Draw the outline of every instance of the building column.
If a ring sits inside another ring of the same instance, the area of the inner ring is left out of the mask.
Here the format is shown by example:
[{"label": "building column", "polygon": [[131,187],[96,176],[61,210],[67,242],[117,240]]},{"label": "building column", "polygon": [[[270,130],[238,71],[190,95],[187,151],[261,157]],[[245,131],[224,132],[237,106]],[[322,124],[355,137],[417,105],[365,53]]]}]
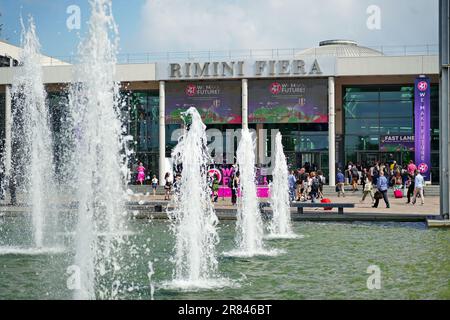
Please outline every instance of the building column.
[{"label": "building column", "polygon": [[328,77],[328,90],[329,116],[328,125],[329,159],[329,186],[335,186],[335,178],[336,174],[335,170],[336,166],[336,140],[335,117],[335,81],[334,77]]},{"label": "building column", "polygon": [[242,128],[244,129],[248,129],[248,80],[246,79],[242,79]]},{"label": "building column", "polygon": [[4,151],[5,161],[4,159],[5,177],[9,177],[10,172],[11,168],[12,150],[12,122],[11,97],[10,86],[6,84],[5,89],[5,143],[4,147],[5,147]]},{"label": "building column", "polygon": [[448,219],[449,215],[450,199],[449,200],[450,186],[449,171],[450,165],[448,156],[450,148],[450,131],[449,127],[450,115],[449,111],[450,105],[449,93],[450,89],[450,49],[448,44],[450,40],[450,0],[440,0],[440,17],[439,21],[440,29],[440,64],[441,68],[440,91],[440,109],[439,113],[440,121],[440,131],[439,135],[440,145],[440,212],[443,217]]},{"label": "building column", "polygon": [[263,128],[263,124],[256,124],[256,135],[257,141],[256,145],[257,151],[257,155],[256,160],[257,164],[263,164],[265,163],[266,149],[266,143],[267,135],[264,133]]},{"label": "building column", "polygon": [[165,127],[165,82],[160,80],[159,85],[159,182],[161,186],[164,185],[164,176],[166,172],[165,163],[166,146]]}]

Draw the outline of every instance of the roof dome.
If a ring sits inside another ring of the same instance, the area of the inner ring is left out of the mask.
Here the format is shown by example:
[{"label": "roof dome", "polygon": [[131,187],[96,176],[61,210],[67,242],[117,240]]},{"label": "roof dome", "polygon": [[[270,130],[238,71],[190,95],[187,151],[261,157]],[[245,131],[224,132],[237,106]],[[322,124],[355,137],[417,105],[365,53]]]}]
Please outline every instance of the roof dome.
[{"label": "roof dome", "polygon": [[356,57],[379,56],[383,56],[382,52],[369,48],[358,45],[355,41],[347,40],[328,40],[319,42],[319,47],[312,48],[301,51],[296,54],[296,57],[300,57],[313,55],[314,56],[319,55],[323,56],[344,57]]}]

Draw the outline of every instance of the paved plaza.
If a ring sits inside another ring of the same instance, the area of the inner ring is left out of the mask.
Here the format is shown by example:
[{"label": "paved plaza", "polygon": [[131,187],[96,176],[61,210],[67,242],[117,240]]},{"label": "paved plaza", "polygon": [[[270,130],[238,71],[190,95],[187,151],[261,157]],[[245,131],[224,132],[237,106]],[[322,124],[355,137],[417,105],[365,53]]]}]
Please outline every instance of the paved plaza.
[{"label": "paved plaza", "polygon": [[[378,208],[372,208],[371,198],[367,198],[363,203],[359,202],[362,196],[360,192],[350,193],[346,193],[346,197],[337,197],[336,194],[329,195],[325,193],[325,197],[330,199],[332,203],[355,203],[355,208],[347,208],[345,212],[351,213],[390,214],[418,214],[427,216],[432,215],[439,215],[439,196],[430,196],[425,198],[425,204],[422,206],[419,198],[416,205],[406,204],[406,198],[396,199],[393,197],[392,192],[389,193],[390,209],[386,208],[383,200],[380,201]],[[129,196],[129,201],[160,202],[164,202],[164,195],[157,194],[155,197],[151,194],[137,193]],[[232,209],[231,198],[219,198],[215,206],[216,209]],[[325,211],[322,209],[305,209],[305,212],[320,212],[337,213],[337,208],[330,211]],[[259,202],[266,202],[270,200],[267,198],[261,198]]]}]

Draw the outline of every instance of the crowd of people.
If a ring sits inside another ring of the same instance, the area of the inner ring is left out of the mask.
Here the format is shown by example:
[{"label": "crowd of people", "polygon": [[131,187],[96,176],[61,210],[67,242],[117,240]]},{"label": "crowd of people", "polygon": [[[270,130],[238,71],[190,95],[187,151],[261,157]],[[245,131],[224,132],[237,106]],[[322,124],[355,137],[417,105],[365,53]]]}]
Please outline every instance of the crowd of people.
[{"label": "crowd of people", "polygon": [[[412,160],[402,166],[394,160],[389,163],[382,163],[377,161],[369,165],[354,164],[350,161],[344,171],[338,168],[336,178],[336,191],[338,197],[346,197],[345,185],[350,185],[353,193],[362,188],[362,197],[360,201],[362,203],[370,196],[374,209],[378,207],[382,198],[387,208],[390,208],[388,191],[392,189],[396,198],[407,197],[407,204],[415,205],[419,197],[424,205],[424,192],[425,180]],[[324,198],[323,187],[326,183],[326,178],[321,170],[317,170],[316,166],[306,163],[300,168],[289,172],[288,180],[290,201],[310,201],[314,203]],[[164,177],[165,200],[170,200],[172,191],[177,194],[181,177],[181,171],[175,171],[173,178],[168,171]],[[238,170],[234,170],[228,181],[228,186],[231,190],[231,205],[236,205],[240,184],[240,179]],[[216,175],[210,174],[207,183],[210,189],[211,201],[218,203],[220,183]],[[143,185],[145,177],[145,169],[140,162],[137,171],[137,183]],[[154,197],[155,196],[159,181],[154,174],[151,183]]]},{"label": "crowd of people", "polygon": [[416,204],[417,198],[420,197],[422,205],[424,204],[424,190],[425,182],[423,177],[412,160],[402,166],[394,160],[390,163],[382,163],[377,161],[371,165],[365,166],[349,162],[344,172],[339,168],[336,177],[336,190],[338,197],[342,196],[345,197],[344,185],[349,184],[352,188],[352,192],[358,191],[361,184],[363,194],[361,202],[364,202],[369,195],[375,208],[377,208],[381,199],[383,199],[388,209],[390,206],[388,191],[391,187],[397,198],[407,197],[407,204]]},{"label": "crowd of people", "polygon": [[307,162],[303,167],[297,170],[291,170],[288,178],[290,201],[305,201],[310,200],[315,203],[318,199],[323,199],[323,186],[325,185],[326,181],[322,171],[320,170],[315,171],[315,166],[311,166]]},{"label": "crowd of people", "polygon": [[[174,177],[168,171],[164,176],[163,184],[164,188],[164,200],[171,200],[171,194],[179,194],[182,168],[175,168]],[[240,173],[235,169],[232,175],[228,180],[228,186],[231,190],[231,201],[232,205],[236,205],[240,186]],[[209,174],[207,184],[210,189],[211,201],[217,204],[219,196],[220,181],[218,179],[214,174]],[[144,167],[142,162],[139,163],[135,170],[136,174],[136,184],[140,185],[144,185],[145,181],[151,179],[146,174],[147,169]],[[155,174],[151,180],[151,184],[153,191],[153,195],[155,198],[159,182]]]}]

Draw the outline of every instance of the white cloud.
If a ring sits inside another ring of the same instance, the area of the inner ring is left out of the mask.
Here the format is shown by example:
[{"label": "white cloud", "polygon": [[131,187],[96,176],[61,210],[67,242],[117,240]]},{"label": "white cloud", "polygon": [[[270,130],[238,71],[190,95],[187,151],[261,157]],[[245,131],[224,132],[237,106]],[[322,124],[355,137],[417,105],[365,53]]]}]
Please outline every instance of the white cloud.
[{"label": "white cloud", "polygon": [[[138,50],[157,51],[221,50],[259,48],[302,48],[316,45],[321,40],[336,38],[349,38],[364,44],[423,44],[437,43],[437,0],[428,1],[414,0],[317,0],[313,1],[301,0],[146,0],[142,11]],[[366,28],[366,8],[372,4],[380,5],[382,12],[382,31],[371,31]]]}]

